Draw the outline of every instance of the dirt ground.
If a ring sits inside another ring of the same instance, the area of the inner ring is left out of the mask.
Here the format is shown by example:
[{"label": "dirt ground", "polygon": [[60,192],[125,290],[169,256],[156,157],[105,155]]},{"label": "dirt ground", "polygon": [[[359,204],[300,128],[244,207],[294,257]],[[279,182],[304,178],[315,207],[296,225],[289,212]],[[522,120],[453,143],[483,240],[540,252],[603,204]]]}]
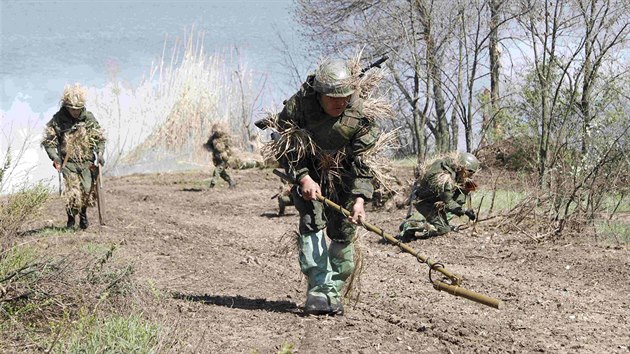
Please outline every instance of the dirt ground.
[{"label": "dirt ground", "polygon": [[[145,305],[144,315],[168,330],[174,345],[170,351],[190,353],[277,353],[284,344],[293,346],[293,353],[515,353],[538,352],[567,353],[630,353],[630,255],[627,245],[620,245],[588,235],[535,242],[523,234],[483,234],[474,236],[465,231],[427,240],[412,241],[408,244],[465,278],[464,287],[502,300],[502,308],[498,310],[434,290],[428,281],[428,267],[371,233],[360,231],[359,243],[364,262],[357,302],[347,303],[345,316],[331,317],[302,316],[301,311],[305,296],[306,281],[300,272],[293,239],[298,219],[295,209],[288,207],[286,216],[277,217],[277,201],[271,198],[280,188],[279,179],[269,170],[231,171],[239,186],[230,191],[224,183],[213,189],[207,189],[208,171],[167,174],[134,175],[105,179],[106,226],[99,226],[95,208],[89,211],[91,226],[85,231],[48,237],[37,242],[45,242],[51,252],[60,252],[87,243],[120,244],[114,256],[130,261],[135,268],[134,279],[138,284],[152,284],[162,298]],[[397,230],[406,210],[368,209],[368,221],[391,233]],[[50,203],[40,224],[65,225],[63,201],[58,197]]]}]

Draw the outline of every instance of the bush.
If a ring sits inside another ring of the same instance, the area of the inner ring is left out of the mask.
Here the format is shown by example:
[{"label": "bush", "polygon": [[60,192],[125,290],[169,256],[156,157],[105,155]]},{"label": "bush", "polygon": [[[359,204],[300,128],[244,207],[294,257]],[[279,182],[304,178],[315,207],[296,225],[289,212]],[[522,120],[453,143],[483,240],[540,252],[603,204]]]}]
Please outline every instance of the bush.
[{"label": "bush", "polygon": [[41,183],[31,186],[25,186],[19,191],[8,196],[6,200],[0,203],[0,237],[2,244],[0,250],[4,250],[10,246],[12,240],[25,223],[37,215],[41,208],[48,199],[50,194],[50,188]]}]

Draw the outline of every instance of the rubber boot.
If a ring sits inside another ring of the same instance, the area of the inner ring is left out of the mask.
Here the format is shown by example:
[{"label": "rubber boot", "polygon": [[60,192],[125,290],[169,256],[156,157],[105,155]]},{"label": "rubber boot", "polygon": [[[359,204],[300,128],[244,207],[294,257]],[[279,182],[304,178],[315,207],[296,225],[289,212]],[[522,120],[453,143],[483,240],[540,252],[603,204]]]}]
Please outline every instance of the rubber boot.
[{"label": "rubber boot", "polygon": [[87,216],[87,211],[85,207],[83,207],[79,215],[79,227],[84,230],[88,228],[89,224]]},{"label": "rubber boot", "polygon": [[332,310],[328,303],[328,298],[324,295],[313,294],[309,293],[307,296],[307,299],[304,306],[304,315],[323,315],[330,314]]},{"label": "rubber boot", "polygon": [[67,222],[66,227],[69,229],[73,229],[75,225],[75,216],[76,212],[71,209],[67,209]]},{"label": "rubber boot", "polygon": [[333,298],[331,299],[330,300],[330,313],[328,314],[332,315],[343,316],[344,314],[343,300],[340,298]]}]

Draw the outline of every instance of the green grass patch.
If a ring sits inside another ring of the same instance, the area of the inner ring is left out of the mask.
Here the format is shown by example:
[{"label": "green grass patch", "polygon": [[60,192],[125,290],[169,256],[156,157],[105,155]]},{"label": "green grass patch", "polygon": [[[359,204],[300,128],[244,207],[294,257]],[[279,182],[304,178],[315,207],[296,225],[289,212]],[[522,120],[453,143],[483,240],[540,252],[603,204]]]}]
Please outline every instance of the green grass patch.
[{"label": "green grass patch", "polygon": [[82,250],[88,254],[93,255],[106,255],[108,259],[110,256],[111,258],[111,253],[115,250],[116,246],[112,244],[86,243],[82,248]]},{"label": "green grass patch", "polygon": [[608,239],[627,244],[630,244],[630,223],[618,221],[602,221],[596,223],[596,227],[597,233],[606,236]]},{"label": "green grass patch", "polygon": [[[488,212],[492,204],[493,212],[495,213],[510,210],[520,202],[526,198],[526,192],[520,192],[501,190],[494,191],[490,190],[481,189],[472,194],[472,205],[475,210],[477,210],[483,198],[483,203],[481,206],[481,212]],[[494,194],[494,204],[493,201],[493,192]]]},{"label": "green grass patch", "polygon": [[403,167],[414,168],[418,165],[418,161],[416,156],[411,156],[400,159],[397,159],[393,160],[393,164],[397,166]]},{"label": "green grass patch", "polygon": [[9,274],[17,271],[21,269],[29,264],[33,263],[37,257],[37,254],[34,249],[26,246],[19,247],[12,247],[8,249],[3,253],[0,254],[0,279],[5,279]]},{"label": "green grass patch", "polygon": [[153,353],[157,351],[159,326],[144,320],[140,315],[134,314],[127,316],[111,315],[105,318],[99,318],[92,314],[82,315],[73,327],[71,332],[58,342],[52,352],[58,353]]},{"label": "green grass patch", "polygon": [[604,207],[607,212],[611,212],[615,211],[617,213],[630,213],[630,196],[626,195],[622,197],[619,193],[616,193],[611,195],[606,198],[604,203]]},{"label": "green grass patch", "polygon": [[58,227],[52,226],[50,227],[45,227],[35,230],[29,232],[29,234],[44,237],[52,236],[56,236],[64,234],[74,233],[75,231],[76,230],[65,228],[67,227]]}]

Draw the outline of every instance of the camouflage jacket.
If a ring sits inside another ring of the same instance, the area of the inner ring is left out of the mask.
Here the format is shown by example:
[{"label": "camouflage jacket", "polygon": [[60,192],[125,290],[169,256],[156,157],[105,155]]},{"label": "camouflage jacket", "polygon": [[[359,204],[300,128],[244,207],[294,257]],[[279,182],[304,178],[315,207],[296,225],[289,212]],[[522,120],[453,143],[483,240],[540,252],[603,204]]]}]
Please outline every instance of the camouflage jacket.
[{"label": "camouflage jacket", "polygon": [[439,159],[430,164],[422,174],[418,178],[415,184],[414,198],[415,198],[414,204],[430,204],[437,208],[443,208],[447,211],[459,216],[464,215],[464,210],[463,206],[466,201],[466,192],[456,181],[456,176],[455,167],[453,163],[449,158]]},{"label": "camouflage jacket", "polygon": [[[309,76],[298,92],[286,101],[283,109],[278,118],[278,124],[280,131],[291,125],[295,125],[307,132],[319,150],[320,154],[313,156],[308,154],[303,158],[297,161],[290,156],[280,161],[290,175],[294,174],[298,181],[307,174],[317,182],[321,183],[323,175],[332,169],[339,177],[338,181],[344,192],[356,197],[362,197],[368,200],[372,198],[373,190],[371,169],[362,160],[362,154],[373,147],[380,133],[378,128],[374,122],[363,115],[361,100],[356,100],[349,105],[340,117],[334,118],[324,112],[312,87],[314,76]],[[291,166],[286,160],[295,161]]]},{"label": "camouflage jacket", "polygon": [[62,107],[46,125],[44,137],[42,141],[42,145],[51,160],[56,160],[61,163],[65,160],[67,155],[67,162],[90,162],[94,161],[94,152],[103,153],[105,145],[105,140],[102,129],[91,112],[84,110],[78,119],[74,119],[70,114],[65,107]]},{"label": "camouflage jacket", "polygon": [[214,131],[208,141],[207,145],[208,149],[212,152],[213,164],[216,166],[223,164],[227,164],[232,154],[231,149],[231,140],[229,134],[222,132]]}]

